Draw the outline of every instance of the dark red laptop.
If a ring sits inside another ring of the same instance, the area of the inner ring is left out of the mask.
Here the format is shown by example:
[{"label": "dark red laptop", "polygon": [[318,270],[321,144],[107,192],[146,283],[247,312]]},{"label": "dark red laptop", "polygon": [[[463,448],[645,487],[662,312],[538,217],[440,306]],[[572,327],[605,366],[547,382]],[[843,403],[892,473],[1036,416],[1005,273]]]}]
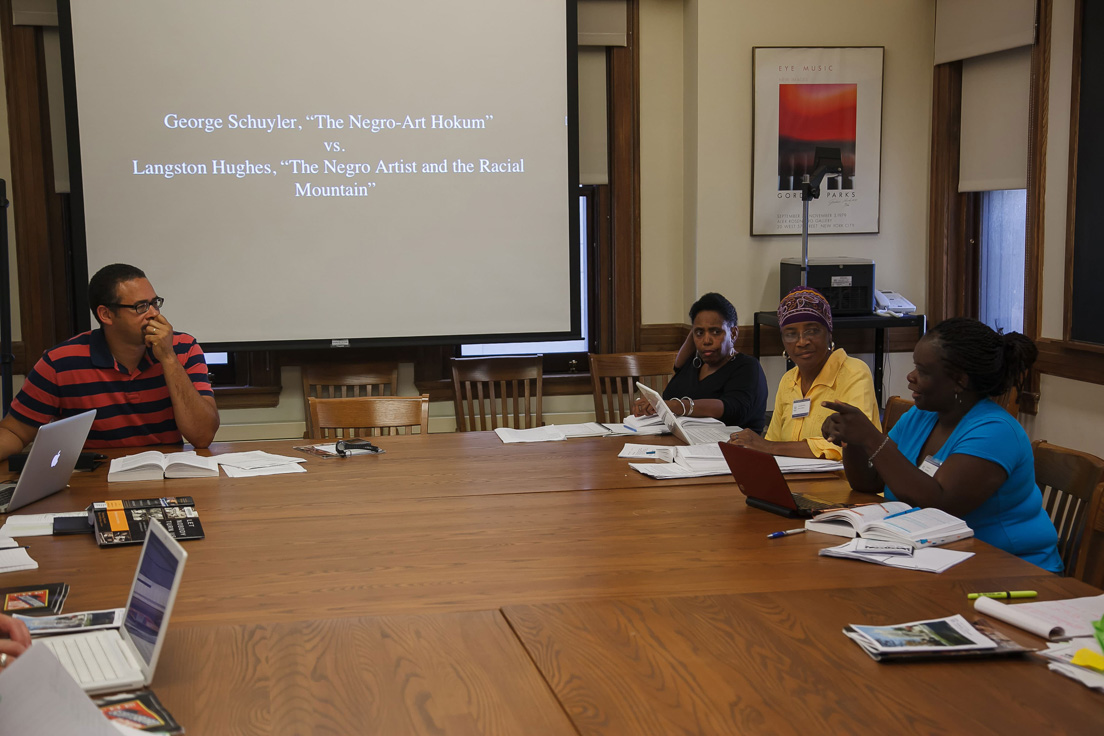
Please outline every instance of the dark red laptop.
[{"label": "dark red laptop", "polygon": [[777,463],[772,455],[726,443],[719,443],[722,453],[739,488],[746,497],[747,505],[790,518],[810,518],[818,512],[832,508],[840,508],[843,504],[829,504],[807,498],[802,495],[792,493]]}]

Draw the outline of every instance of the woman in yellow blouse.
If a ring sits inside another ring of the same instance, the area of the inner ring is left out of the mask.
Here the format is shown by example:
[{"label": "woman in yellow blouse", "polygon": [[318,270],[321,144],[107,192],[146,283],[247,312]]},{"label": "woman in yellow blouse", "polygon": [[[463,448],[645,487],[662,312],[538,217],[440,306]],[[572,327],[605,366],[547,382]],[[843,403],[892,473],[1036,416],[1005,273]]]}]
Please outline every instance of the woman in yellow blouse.
[{"label": "woman in yellow blouse", "polygon": [[778,306],[778,321],[785,352],[796,365],[780,380],[770,424],[763,438],[749,428],[731,436],[733,444],[776,455],[840,460],[841,448],[821,436],[822,424],[833,412],[822,405],[824,401],[842,402],[858,407],[880,429],[879,415],[870,368],[863,361],[848,356],[842,348],[834,348],[832,341],[832,312],[827,300],[813,288],[798,287],[785,296]]}]

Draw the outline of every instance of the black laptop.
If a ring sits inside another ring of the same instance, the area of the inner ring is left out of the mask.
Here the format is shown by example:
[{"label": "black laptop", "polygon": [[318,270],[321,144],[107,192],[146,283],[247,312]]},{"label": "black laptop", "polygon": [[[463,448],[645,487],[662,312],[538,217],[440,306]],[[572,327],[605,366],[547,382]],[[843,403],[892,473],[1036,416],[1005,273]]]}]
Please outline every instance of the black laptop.
[{"label": "black laptop", "polygon": [[848,504],[829,504],[792,493],[777,463],[772,455],[726,443],[720,443],[721,451],[740,490],[746,497],[747,505],[790,518],[810,518],[820,511],[843,507]]}]

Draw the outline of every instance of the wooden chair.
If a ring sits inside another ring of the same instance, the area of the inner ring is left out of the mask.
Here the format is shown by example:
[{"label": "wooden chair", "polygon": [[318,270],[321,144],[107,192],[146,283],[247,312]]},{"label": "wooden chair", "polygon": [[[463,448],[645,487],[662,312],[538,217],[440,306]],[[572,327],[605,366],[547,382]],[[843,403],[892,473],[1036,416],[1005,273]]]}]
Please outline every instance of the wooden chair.
[{"label": "wooden chair", "polygon": [[883,415],[883,430],[887,435],[890,430],[901,417],[914,405],[913,401],[894,395],[887,399]]},{"label": "wooden chair", "polygon": [[662,393],[674,371],[674,361],[678,352],[653,352],[646,353],[590,354],[589,361],[593,390],[596,422],[621,422],[631,414],[636,382],[641,382]]},{"label": "wooden chair", "polygon": [[309,398],[340,398],[397,395],[397,383],[398,363],[386,362],[379,363],[339,364],[341,363],[309,364],[302,366],[303,393],[306,411],[307,425],[305,437],[315,437],[309,406]]},{"label": "wooden chair", "polygon": [[1058,546],[1067,574],[1097,587],[1104,585],[1104,460],[1090,454],[1038,440],[1032,443],[1036,481],[1043,493],[1044,506],[1058,532]]},{"label": "wooden chair", "polygon": [[1019,392],[1014,386],[1001,395],[992,397],[992,400],[1018,419],[1020,410],[1019,403]]},{"label": "wooden chair", "polygon": [[543,355],[492,357],[458,358],[451,359],[457,431],[482,431],[499,427],[528,428],[542,426]]},{"label": "wooden chair", "polygon": [[398,434],[412,434],[416,426],[422,434],[428,433],[429,395],[424,393],[419,397],[394,397],[308,398],[308,405],[315,439],[323,440]]}]

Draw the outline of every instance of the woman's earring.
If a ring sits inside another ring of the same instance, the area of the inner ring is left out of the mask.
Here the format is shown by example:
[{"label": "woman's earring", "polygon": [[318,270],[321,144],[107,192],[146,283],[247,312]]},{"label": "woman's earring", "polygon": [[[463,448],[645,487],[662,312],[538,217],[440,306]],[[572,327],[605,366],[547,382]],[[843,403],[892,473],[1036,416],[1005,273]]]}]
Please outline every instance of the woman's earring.
[{"label": "woman's earring", "polygon": [[833,351],[834,349],[834,341],[830,341],[829,346],[829,352]]},{"label": "woman's earring", "polygon": [[692,361],[693,366],[696,368],[699,368],[704,364],[699,354],[695,354],[695,356]]},{"label": "woman's earring", "polygon": [[789,360],[788,352],[784,349],[783,349],[781,354],[784,359]]}]

